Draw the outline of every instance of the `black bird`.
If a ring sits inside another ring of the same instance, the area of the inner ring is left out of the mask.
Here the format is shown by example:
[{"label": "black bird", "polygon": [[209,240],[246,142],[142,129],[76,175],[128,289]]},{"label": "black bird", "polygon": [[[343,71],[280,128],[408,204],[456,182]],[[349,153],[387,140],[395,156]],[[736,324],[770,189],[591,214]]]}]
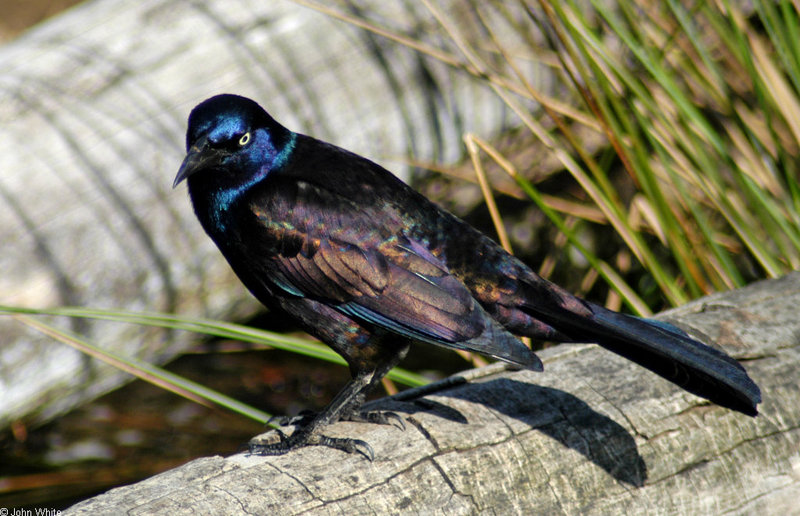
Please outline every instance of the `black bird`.
[{"label": "black bird", "polygon": [[196,106],[188,118],[187,153],[172,187],[186,180],[196,216],[246,287],[266,306],[283,311],[345,358],[353,378],[319,415],[296,418],[297,427],[293,434],[274,444],[250,445],[252,453],[277,454],[305,445],[324,445],[372,457],[371,447],[361,440],[329,438],[319,433],[322,426],[342,419],[386,423],[396,416],[359,410],[368,391],[405,356],[412,342],[422,342],[481,353],[537,371],[543,370],[539,358],[513,335],[560,342],[594,342],[643,366],[688,391],[720,405],[755,417],[761,391],[735,359],[695,340],[671,324],[620,314],[576,297],[538,275],[483,234],[426,199],[382,167],[356,154],[283,127],[255,102],[244,97],[226,94],[213,97]]}]

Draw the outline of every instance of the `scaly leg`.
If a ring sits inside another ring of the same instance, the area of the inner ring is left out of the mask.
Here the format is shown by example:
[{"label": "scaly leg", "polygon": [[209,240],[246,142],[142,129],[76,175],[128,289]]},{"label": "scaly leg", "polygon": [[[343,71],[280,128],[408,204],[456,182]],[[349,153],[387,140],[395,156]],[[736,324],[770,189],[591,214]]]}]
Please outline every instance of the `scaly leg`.
[{"label": "scaly leg", "polygon": [[289,424],[303,424],[288,437],[280,431],[281,440],[276,443],[267,444],[251,443],[249,447],[250,453],[260,455],[282,455],[295,448],[313,445],[325,446],[352,453],[359,452],[371,461],[374,459],[374,451],[368,443],[358,439],[329,437],[318,433],[321,428],[341,420],[368,422],[382,424],[391,424],[392,420],[399,422],[402,430],[406,427],[401,418],[395,414],[376,411],[359,411],[367,394],[406,354],[409,346],[405,344],[377,367],[370,369],[355,370],[352,379],[333,399],[323,410],[315,415],[305,415],[288,419]]}]

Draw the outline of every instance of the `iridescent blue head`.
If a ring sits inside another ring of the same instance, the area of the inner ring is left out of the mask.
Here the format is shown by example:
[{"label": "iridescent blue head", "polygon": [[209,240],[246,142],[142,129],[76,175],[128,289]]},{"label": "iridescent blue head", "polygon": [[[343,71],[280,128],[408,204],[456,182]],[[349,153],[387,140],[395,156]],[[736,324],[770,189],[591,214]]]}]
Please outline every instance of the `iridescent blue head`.
[{"label": "iridescent blue head", "polygon": [[186,178],[190,184],[197,179],[210,189],[237,189],[256,182],[283,165],[291,155],[296,135],[276,122],[267,112],[251,99],[231,94],[224,94],[207,99],[193,109],[189,117],[186,141],[187,154],[173,183],[174,188]]},{"label": "iridescent blue head", "polygon": [[173,189],[186,178],[195,208],[202,220],[206,214],[216,229],[224,230],[227,224],[225,215],[233,203],[250,188],[264,179],[272,172],[281,169],[291,156],[297,135],[282,126],[254,101],[240,96],[224,94],[207,99],[193,109],[189,117],[186,143],[187,154],[173,183]]}]

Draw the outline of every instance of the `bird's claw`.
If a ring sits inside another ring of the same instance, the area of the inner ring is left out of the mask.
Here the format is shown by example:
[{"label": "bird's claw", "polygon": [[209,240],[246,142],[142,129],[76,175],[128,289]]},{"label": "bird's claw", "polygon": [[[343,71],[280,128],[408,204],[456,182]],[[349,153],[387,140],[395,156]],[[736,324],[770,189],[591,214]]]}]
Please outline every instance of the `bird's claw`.
[{"label": "bird's claw", "polygon": [[278,442],[269,443],[249,442],[248,447],[250,455],[268,456],[285,454],[294,449],[307,446],[323,446],[343,451],[349,453],[359,453],[372,462],[374,459],[374,451],[370,445],[365,441],[357,439],[332,437],[318,434],[301,434],[296,437],[294,433],[292,436],[287,437],[285,433],[280,430],[276,429],[280,439]]},{"label": "bird's claw", "polygon": [[350,453],[360,453],[371,462],[374,460],[374,451],[370,445],[365,441],[359,439],[345,438],[337,438],[321,435],[317,444],[341,450]]},{"label": "bird's claw", "polygon": [[352,414],[343,419],[348,421],[359,422],[364,422],[384,425],[393,426],[403,431],[407,428],[402,417],[393,412],[383,411],[361,411]]},{"label": "bird's claw", "polygon": [[[391,426],[393,426],[403,431],[407,428],[402,417],[395,413],[388,411],[366,410],[343,415],[339,421],[361,422]],[[293,426],[298,428],[302,428],[309,424],[318,415],[312,411],[305,410],[294,416],[273,416],[268,420],[267,425],[276,422],[280,427]]]}]

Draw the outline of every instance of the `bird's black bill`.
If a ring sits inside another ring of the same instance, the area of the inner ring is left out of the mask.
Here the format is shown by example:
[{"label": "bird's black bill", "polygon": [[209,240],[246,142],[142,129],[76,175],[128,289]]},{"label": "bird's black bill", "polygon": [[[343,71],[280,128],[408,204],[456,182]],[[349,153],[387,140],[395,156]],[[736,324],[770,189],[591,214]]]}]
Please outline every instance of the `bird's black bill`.
[{"label": "bird's black bill", "polygon": [[219,162],[219,151],[209,148],[206,144],[206,140],[202,139],[190,148],[179,169],[172,186],[174,188],[178,186],[181,182],[196,172],[208,167],[208,166]]}]

